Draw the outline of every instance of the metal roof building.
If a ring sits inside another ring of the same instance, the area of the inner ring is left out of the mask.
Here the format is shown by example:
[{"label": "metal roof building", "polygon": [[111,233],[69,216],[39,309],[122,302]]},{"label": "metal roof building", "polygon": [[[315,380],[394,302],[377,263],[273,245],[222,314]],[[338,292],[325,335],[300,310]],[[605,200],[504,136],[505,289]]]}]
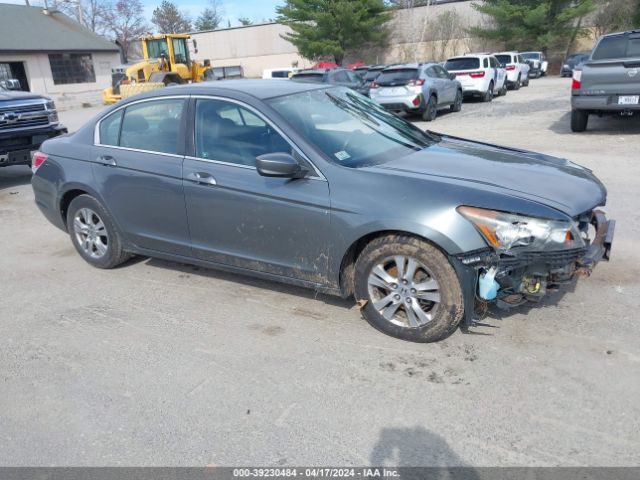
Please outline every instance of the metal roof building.
[{"label": "metal roof building", "polygon": [[8,4],[0,4],[0,31],[2,35],[0,42],[0,80],[13,79],[19,80],[23,90],[44,94],[53,98],[61,108],[67,108],[85,103],[96,104],[100,103],[100,91],[111,83],[111,68],[120,63],[119,49],[115,44],[85,28],[62,13],[37,7]]}]

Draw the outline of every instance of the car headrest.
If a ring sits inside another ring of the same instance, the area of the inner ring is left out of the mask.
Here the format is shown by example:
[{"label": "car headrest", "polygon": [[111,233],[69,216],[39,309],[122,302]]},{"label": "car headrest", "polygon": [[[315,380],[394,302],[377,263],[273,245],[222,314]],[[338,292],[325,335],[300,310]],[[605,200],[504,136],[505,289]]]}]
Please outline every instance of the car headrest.
[{"label": "car headrest", "polygon": [[170,117],[167,117],[160,122],[159,127],[160,132],[167,134],[172,134],[176,135],[180,125],[179,119]]},{"label": "car headrest", "polygon": [[141,115],[133,114],[125,114],[122,129],[124,131],[128,131],[138,133],[144,132],[148,129],[149,125],[145,118]]}]

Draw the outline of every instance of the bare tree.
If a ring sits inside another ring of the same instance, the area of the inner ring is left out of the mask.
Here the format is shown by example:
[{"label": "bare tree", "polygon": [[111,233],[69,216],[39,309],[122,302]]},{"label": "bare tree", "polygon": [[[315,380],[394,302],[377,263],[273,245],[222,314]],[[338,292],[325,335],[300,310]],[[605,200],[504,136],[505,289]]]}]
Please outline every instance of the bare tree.
[{"label": "bare tree", "polygon": [[638,8],[638,0],[610,0],[603,3],[594,17],[593,22],[594,34],[596,38],[602,35],[616,31],[625,30],[634,26],[633,18],[635,13]]},{"label": "bare tree", "polygon": [[461,15],[454,9],[443,12],[426,22],[426,40],[430,42],[430,53],[433,60],[444,60],[453,52],[457,52],[466,34],[467,27]]},{"label": "bare tree", "polygon": [[122,48],[124,59],[128,60],[135,49],[133,44],[139,40],[144,35],[149,34],[150,28],[144,17],[144,12],[142,4],[140,0],[118,0],[113,9],[109,18],[109,28]]},{"label": "bare tree", "polygon": [[106,35],[109,30],[109,18],[112,12],[113,6],[110,0],[48,0],[48,5],[52,10],[57,10],[68,16],[95,33],[102,35]]}]

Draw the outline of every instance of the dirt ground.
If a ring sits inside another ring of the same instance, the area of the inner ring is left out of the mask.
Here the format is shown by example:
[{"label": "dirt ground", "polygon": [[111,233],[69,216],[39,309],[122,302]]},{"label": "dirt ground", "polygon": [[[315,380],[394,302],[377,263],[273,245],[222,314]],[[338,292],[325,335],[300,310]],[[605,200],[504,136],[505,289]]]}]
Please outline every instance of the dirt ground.
[{"label": "dirt ground", "polygon": [[[353,303],[288,286],[143,257],[111,272],[91,268],[76,254],[67,236],[49,224],[34,206],[28,167],[0,168],[0,465],[336,465],[603,466],[637,465],[640,459],[640,255],[636,240],[640,234],[640,119],[593,118],[588,132],[576,135],[569,132],[569,79],[543,78],[490,104],[466,102],[461,113],[441,115],[434,123],[418,125],[438,131],[562,156],[593,169],[609,189],[608,215],[618,220],[612,259],[574,289],[556,296],[538,308],[490,315],[470,334],[457,333],[442,343],[424,345],[405,343],[382,335],[363,321]],[[73,130],[98,109],[63,112],[62,118]]]}]

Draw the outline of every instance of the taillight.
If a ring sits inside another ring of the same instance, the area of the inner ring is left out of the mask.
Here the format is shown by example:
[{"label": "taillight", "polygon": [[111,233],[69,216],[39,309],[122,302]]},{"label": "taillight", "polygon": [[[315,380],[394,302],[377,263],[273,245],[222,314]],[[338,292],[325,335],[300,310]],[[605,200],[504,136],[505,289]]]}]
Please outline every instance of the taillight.
[{"label": "taillight", "polygon": [[575,70],[573,71],[572,84],[572,90],[577,90],[581,89],[581,81],[582,71],[580,70]]},{"label": "taillight", "polygon": [[379,84],[375,82],[372,82],[370,85],[370,89],[375,89],[379,88]]},{"label": "taillight", "polygon": [[37,151],[33,154],[32,159],[32,171],[35,175],[36,172],[48,158],[48,155],[42,152]]},{"label": "taillight", "polygon": [[479,71],[481,72],[472,72],[469,74],[471,78],[482,78],[485,76],[485,72],[483,71]]},{"label": "taillight", "polygon": [[409,81],[407,85],[410,86],[420,86],[424,85],[425,81],[422,79],[413,79]]},{"label": "taillight", "polygon": [[514,65],[507,65],[505,68],[505,70],[510,71],[512,71],[516,69],[516,66]]}]

